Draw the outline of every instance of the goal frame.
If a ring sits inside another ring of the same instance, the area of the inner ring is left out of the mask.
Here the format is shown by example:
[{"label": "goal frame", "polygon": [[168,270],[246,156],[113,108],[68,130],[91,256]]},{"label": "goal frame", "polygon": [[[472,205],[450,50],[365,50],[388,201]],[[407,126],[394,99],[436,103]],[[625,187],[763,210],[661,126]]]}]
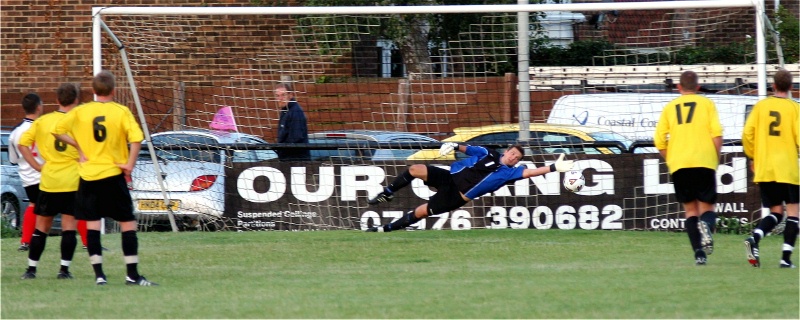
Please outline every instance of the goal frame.
[{"label": "goal frame", "polygon": [[[103,30],[114,36],[102,20],[104,15],[148,16],[187,15],[207,15],[211,16],[228,15],[282,15],[286,16],[302,14],[347,14],[352,15],[385,14],[456,13],[517,13],[517,26],[519,61],[517,89],[518,94],[520,139],[524,139],[529,132],[530,118],[531,114],[529,96],[531,87],[535,85],[531,78],[535,73],[528,65],[530,61],[527,55],[528,13],[559,11],[596,11],[637,10],[719,8],[755,8],[755,25],[756,61],[751,70],[756,70],[757,94],[760,99],[767,96],[767,70],[775,66],[767,65],[765,25],[768,21],[764,12],[763,0],[738,0],[664,1],[607,3],[528,4],[528,0],[520,0],[518,5],[468,5],[446,6],[402,6],[338,7],[92,7],[93,25],[92,48],[93,70],[95,74],[102,70],[103,62],[102,52]],[[141,116],[143,107],[134,94],[134,102]],[[135,89],[130,70],[126,70],[131,87]],[[117,46],[124,55],[124,44],[115,41]],[[174,219],[170,216],[171,223],[175,231]],[[625,69],[625,66],[617,66],[616,69]],[[148,141],[150,134],[146,133]]]},{"label": "goal frame", "polygon": [[[764,0],[722,0],[678,1],[577,3],[549,4],[528,4],[528,0],[520,0],[518,5],[464,5],[442,6],[353,6],[331,7],[92,7],[92,41],[93,73],[99,73],[102,68],[101,44],[102,36],[102,18],[104,14],[125,15],[286,15],[309,14],[351,14],[355,15],[372,14],[409,14],[434,13],[520,13],[517,35],[526,35],[526,22],[521,20],[527,18],[527,14],[533,12],[566,11],[599,11],[712,8],[753,7],[756,11],[755,18],[756,60],[758,87],[758,94],[760,98],[766,97],[767,91],[766,38],[764,34],[765,24]],[[518,87],[521,91],[520,99],[526,95],[521,93],[530,89],[528,65],[529,61],[520,59],[524,66],[520,66]],[[520,101],[520,115],[524,112],[525,101]]]}]

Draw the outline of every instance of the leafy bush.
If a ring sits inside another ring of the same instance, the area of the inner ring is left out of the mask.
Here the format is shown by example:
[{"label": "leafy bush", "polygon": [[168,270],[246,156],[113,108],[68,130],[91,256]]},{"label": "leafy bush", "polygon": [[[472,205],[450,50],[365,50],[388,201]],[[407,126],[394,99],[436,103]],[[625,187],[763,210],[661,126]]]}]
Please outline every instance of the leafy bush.
[{"label": "leafy bush", "polygon": [[780,35],[780,41],[784,56],[785,63],[790,64],[798,63],[800,60],[800,40],[800,22],[798,17],[784,7],[780,7],[777,14],[778,20],[781,23],[773,23]]},{"label": "leafy bush", "polygon": [[4,216],[0,222],[0,238],[4,238],[2,239],[9,238],[20,237],[21,235],[20,231],[9,226],[9,224]]}]

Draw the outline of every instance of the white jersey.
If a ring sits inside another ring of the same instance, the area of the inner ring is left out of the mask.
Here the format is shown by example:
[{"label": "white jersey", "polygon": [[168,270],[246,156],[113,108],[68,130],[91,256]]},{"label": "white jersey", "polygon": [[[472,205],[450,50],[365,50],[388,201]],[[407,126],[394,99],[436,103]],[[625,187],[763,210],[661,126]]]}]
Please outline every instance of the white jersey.
[{"label": "white jersey", "polygon": [[[24,187],[39,184],[41,179],[41,173],[33,168],[24,158],[19,151],[19,142],[21,135],[31,127],[33,120],[26,118],[13,129],[9,136],[9,161],[12,163],[18,164],[18,172]],[[39,153],[38,148],[35,142],[31,151],[36,161],[41,165],[45,162]]]}]

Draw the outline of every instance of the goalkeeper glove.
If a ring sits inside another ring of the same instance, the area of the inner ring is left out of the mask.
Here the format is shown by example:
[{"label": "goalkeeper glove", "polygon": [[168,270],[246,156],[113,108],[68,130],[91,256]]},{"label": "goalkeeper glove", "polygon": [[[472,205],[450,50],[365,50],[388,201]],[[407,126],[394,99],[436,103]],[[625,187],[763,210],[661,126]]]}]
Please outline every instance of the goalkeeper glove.
[{"label": "goalkeeper glove", "polygon": [[573,166],[574,162],[573,160],[562,160],[564,159],[564,155],[562,152],[559,157],[554,163],[550,165],[550,171],[553,172],[555,171],[564,172],[571,170]]},{"label": "goalkeeper glove", "polygon": [[444,142],[440,148],[439,153],[440,156],[445,156],[447,155],[455,149],[458,148],[458,144],[454,142]]}]

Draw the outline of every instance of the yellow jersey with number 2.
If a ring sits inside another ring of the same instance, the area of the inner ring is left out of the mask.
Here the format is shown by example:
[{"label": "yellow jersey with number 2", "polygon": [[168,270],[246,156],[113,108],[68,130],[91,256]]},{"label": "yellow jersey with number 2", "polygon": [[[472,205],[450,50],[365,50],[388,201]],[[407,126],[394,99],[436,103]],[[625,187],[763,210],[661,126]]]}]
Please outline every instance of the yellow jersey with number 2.
[{"label": "yellow jersey with number 2", "polygon": [[123,172],[117,165],[127,163],[129,154],[128,142],[141,142],[144,137],[141,129],[128,107],[112,101],[108,102],[100,102],[94,101],[76,107],[69,112],[54,127],[52,133],[57,134],[70,134],[76,141],[82,150],[87,160],[79,165],[79,173],[81,178],[87,181],[94,181],[121,174]]},{"label": "yellow jersey with number 2", "polygon": [[798,128],[799,106],[797,102],[787,98],[769,97],[758,102],[753,108],[745,124],[742,139],[743,148],[746,155],[754,160],[754,167],[755,173],[754,182],[776,182],[800,185],[800,178],[798,166],[798,147],[800,143]]},{"label": "yellow jersey with number 2", "polygon": [[660,150],[667,150],[666,162],[671,174],[682,168],[709,168],[715,171],[718,167],[719,157],[712,139],[716,137],[721,137],[723,131],[714,102],[706,97],[696,94],[684,94],[670,102],[664,107],[655,131],[654,142],[656,148]]}]

